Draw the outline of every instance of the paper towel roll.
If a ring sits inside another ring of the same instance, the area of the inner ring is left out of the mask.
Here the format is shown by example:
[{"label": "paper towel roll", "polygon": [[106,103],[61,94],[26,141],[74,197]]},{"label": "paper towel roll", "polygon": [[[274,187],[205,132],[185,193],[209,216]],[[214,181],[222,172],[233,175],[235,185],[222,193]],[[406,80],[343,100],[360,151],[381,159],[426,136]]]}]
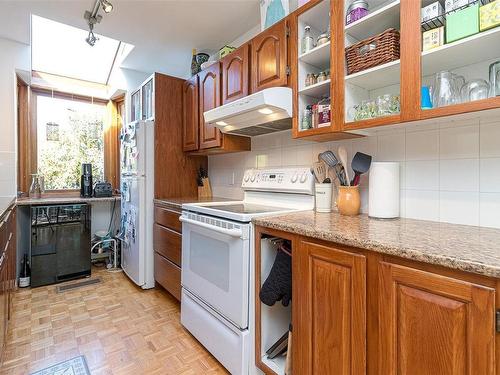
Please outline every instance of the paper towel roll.
[{"label": "paper towel roll", "polygon": [[394,218],[399,217],[400,211],[400,166],[398,162],[372,162],[369,174],[369,205],[368,212],[370,217],[379,218]]}]

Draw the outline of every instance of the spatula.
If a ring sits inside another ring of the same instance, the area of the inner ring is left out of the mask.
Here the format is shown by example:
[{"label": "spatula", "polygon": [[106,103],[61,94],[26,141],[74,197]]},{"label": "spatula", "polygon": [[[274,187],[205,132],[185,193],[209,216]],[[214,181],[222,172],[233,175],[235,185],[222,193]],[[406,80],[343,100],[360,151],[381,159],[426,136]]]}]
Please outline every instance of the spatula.
[{"label": "spatula", "polygon": [[313,163],[313,172],[315,176],[318,183],[323,183],[326,178],[327,172],[327,168],[326,164],[322,161],[318,161],[318,162]]},{"label": "spatula", "polygon": [[338,153],[340,161],[344,169],[345,176],[346,180],[348,186],[350,186],[350,182],[348,170],[347,157],[347,150],[342,146],[341,145],[338,149]]},{"label": "spatula", "polygon": [[332,151],[326,151],[319,154],[319,159],[325,162],[327,166],[335,171],[337,178],[339,181],[341,185],[345,185],[345,181],[343,179],[343,173],[339,172],[339,162],[335,155]]},{"label": "spatula", "polygon": [[360,176],[368,171],[371,165],[372,156],[359,152],[357,152],[354,157],[352,161],[351,166],[355,174],[355,175],[351,184],[355,186],[359,184]]}]

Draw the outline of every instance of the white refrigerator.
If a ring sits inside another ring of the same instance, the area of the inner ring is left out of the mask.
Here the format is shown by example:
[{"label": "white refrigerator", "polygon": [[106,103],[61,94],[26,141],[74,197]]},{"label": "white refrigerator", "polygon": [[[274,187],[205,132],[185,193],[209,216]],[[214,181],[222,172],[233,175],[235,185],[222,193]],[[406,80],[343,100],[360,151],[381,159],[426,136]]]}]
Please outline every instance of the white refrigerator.
[{"label": "white refrigerator", "polygon": [[154,288],[153,217],[154,179],[154,121],[135,121],[124,126],[121,133],[121,220],[120,238],[122,243],[121,267],[132,281],[144,289]]}]

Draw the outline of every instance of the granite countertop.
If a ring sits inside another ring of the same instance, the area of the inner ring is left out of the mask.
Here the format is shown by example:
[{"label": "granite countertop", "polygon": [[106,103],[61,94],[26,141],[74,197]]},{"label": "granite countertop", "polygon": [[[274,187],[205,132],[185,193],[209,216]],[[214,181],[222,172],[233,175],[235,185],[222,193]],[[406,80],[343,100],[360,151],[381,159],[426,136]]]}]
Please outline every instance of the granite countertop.
[{"label": "granite countertop", "polygon": [[15,197],[10,196],[0,196],[0,218],[3,217],[3,216],[7,210],[15,201]]},{"label": "granite countertop", "polygon": [[18,198],[16,202],[17,206],[36,205],[61,204],[67,204],[88,203],[111,202],[115,200],[121,200],[121,196],[117,195],[116,196],[99,198],[66,197],[44,197],[36,199],[32,198]]},{"label": "granite countertop", "polygon": [[500,229],[487,228],[408,219],[381,220],[370,218],[364,215],[353,217],[342,216],[337,213],[317,213],[313,211],[305,211],[285,215],[257,218],[253,220],[256,225],[350,246],[460,270],[497,278],[500,278]]},{"label": "granite countertop", "polygon": [[219,197],[201,198],[196,197],[186,198],[179,198],[173,197],[175,198],[168,198],[154,199],[154,203],[165,208],[175,209],[179,210],[182,208],[182,204],[194,203],[213,202],[220,202],[235,201],[239,201],[236,199],[231,199]]}]

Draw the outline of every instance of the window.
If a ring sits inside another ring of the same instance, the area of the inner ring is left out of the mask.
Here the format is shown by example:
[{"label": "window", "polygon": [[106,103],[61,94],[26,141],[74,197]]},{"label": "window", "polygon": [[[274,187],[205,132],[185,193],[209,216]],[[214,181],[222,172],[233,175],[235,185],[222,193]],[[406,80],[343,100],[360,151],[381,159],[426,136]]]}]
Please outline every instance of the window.
[{"label": "window", "polygon": [[71,100],[62,98],[54,98],[50,96],[38,96],[36,110],[37,144],[37,163],[39,172],[44,176],[46,190],[78,189],[80,185],[81,163],[92,163],[94,181],[104,180],[104,127],[106,112],[105,104]]}]

